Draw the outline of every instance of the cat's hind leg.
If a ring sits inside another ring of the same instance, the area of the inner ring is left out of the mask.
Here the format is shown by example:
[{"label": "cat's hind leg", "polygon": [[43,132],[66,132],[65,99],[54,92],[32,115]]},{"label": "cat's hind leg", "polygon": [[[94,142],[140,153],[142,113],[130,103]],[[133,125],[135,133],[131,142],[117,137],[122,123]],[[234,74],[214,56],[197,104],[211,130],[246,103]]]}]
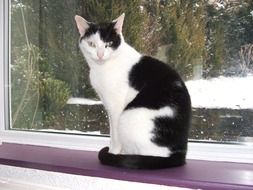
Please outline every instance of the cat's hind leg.
[{"label": "cat's hind leg", "polygon": [[158,116],[163,115],[173,117],[174,111],[169,107],[164,107],[164,108],[156,110],[145,108],[137,108],[126,110],[121,114],[119,121],[118,129],[119,137],[122,147],[121,154],[148,155],[153,156],[168,157],[171,153],[170,149],[164,146],[160,146],[154,143],[152,140],[155,134],[153,133],[154,129],[154,119]]}]

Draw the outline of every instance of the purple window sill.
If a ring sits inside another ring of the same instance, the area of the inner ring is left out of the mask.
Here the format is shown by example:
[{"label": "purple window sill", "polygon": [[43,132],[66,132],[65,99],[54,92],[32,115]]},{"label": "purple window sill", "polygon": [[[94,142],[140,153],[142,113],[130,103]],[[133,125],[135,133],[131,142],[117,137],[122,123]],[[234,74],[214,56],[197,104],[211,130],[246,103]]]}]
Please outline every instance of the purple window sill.
[{"label": "purple window sill", "polygon": [[155,170],[130,170],[105,166],[100,164],[97,158],[97,152],[74,150],[26,145],[5,143],[0,146],[0,164],[37,169],[64,173],[87,176],[99,177],[138,182],[157,184],[172,186],[209,190],[213,189],[232,190],[253,190],[253,164],[246,164],[222,162],[214,162],[194,160],[187,160],[187,164],[182,167],[169,169]]}]

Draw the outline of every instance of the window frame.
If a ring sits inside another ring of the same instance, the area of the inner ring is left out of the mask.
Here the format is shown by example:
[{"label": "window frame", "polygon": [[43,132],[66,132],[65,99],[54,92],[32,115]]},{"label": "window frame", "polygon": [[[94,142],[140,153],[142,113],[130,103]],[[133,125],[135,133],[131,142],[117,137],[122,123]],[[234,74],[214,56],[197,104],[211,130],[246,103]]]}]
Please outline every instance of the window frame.
[{"label": "window frame", "polygon": [[4,0],[0,2],[0,78],[0,106],[0,127],[1,133],[5,128],[3,127],[7,125],[7,121],[5,117],[5,106],[6,108],[5,98],[7,97],[5,93],[8,92],[4,89],[6,88],[5,83],[7,77],[6,74],[6,69],[5,65],[6,61],[8,64],[8,44],[7,35],[9,30],[8,23],[8,14],[7,12],[9,11],[8,6],[8,1]]},{"label": "window frame", "polygon": [[[9,84],[8,86],[9,74],[8,68],[9,60],[10,45],[9,33],[10,29],[9,22],[9,0],[2,0],[0,3],[0,70],[0,143],[13,143],[34,145],[43,146],[63,148],[72,149],[97,151],[101,148],[109,145],[109,138],[101,136],[78,135],[68,134],[62,134],[39,132],[9,130],[5,127],[9,125],[9,112],[10,114],[9,105]],[[236,144],[201,142],[203,141],[194,141],[188,143],[188,153],[187,158],[189,159],[232,162],[249,163],[253,163],[253,144],[240,143]]]}]

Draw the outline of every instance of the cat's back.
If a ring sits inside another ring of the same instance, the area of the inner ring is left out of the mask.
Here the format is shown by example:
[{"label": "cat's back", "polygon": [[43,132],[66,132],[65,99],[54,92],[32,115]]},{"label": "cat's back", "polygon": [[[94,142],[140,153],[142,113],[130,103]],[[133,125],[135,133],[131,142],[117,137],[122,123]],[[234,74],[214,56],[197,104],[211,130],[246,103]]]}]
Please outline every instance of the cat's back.
[{"label": "cat's back", "polygon": [[133,66],[129,74],[129,80],[132,86],[135,88],[139,90],[144,87],[142,86],[145,85],[170,85],[174,86],[173,83],[174,85],[179,87],[179,86],[183,87],[185,85],[184,84],[181,78],[177,72],[167,64],[155,58],[148,56],[142,56],[138,62],[134,65]]},{"label": "cat's back", "polygon": [[191,102],[189,94],[187,89],[183,81],[178,73],[172,68],[167,64],[155,58],[148,56],[142,56],[138,62],[132,67],[129,73],[129,85],[136,90],[140,92],[138,97],[129,104],[126,109],[136,107],[147,107],[153,109],[159,109],[165,106],[170,105],[176,105],[180,110],[184,108],[184,112],[190,112],[191,106]]}]

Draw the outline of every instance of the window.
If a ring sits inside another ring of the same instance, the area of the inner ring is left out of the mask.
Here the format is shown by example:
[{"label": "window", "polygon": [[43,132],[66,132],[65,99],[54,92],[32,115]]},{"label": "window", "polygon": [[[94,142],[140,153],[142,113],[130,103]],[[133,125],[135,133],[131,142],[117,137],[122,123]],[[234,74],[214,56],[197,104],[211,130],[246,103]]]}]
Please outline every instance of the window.
[{"label": "window", "polygon": [[[79,50],[77,41],[79,37],[74,21],[74,14],[83,15],[87,20],[100,22],[106,20],[112,20],[123,12],[127,13],[123,32],[127,42],[143,53],[151,55],[165,61],[176,69],[184,79],[191,94],[193,109],[192,127],[190,131],[190,140],[196,142],[241,143],[253,144],[253,104],[252,100],[253,92],[250,87],[253,80],[253,4],[249,1],[200,1],[122,1],[107,1],[101,2],[89,0],[75,1],[11,0],[2,2],[2,7],[5,12],[1,12],[4,27],[0,33],[4,42],[2,48],[4,68],[0,68],[4,79],[0,87],[4,89],[5,102],[2,97],[1,101],[9,113],[5,120],[6,131],[12,131],[25,133],[32,132],[44,132],[45,142],[51,132],[56,135],[60,133],[73,134],[83,134],[105,136],[109,135],[109,127],[107,115],[101,103],[89,83],[87,65]],[[9,88],[4,88],[9,81]],[[3,111],[2,116],[7,113]]]},{"label": "window", "polygon": [[[10,33],[11,43],[10,81],[11,85],[10,93],[11,99],[11,122],[10,129],[21,130],[31,130],[53,132],[80,133],[108,134],[108,126],[107,117],[102,105],[97,99],[96,96],[89,83],[88,76],[88,68],[79,50],[77,42],[79,37],[73,18],[76,12],[81,8],[81,4],[76,1],[64,1],[60,2],[50,1],[11,1],[11,20],[10,25],[11,29]],[[80,105],[76,104],[71,104],[71,100],[67,101],[72,97],[83,97],[84,104]]]}]

